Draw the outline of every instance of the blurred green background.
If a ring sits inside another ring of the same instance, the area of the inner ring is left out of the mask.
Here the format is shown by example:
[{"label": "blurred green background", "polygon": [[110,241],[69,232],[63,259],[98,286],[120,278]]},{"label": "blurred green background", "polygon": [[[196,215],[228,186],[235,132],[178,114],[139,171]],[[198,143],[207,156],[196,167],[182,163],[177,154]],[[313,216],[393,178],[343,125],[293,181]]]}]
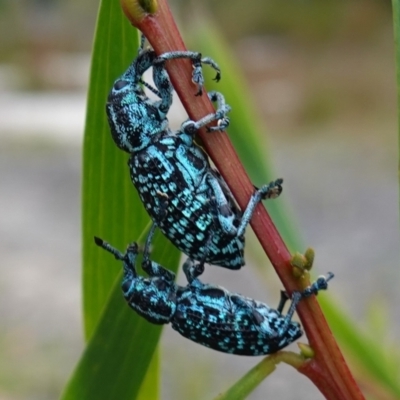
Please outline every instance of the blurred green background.
[{"label": "blurred green background", "polygon": [[[332,270],[336,275],[329,292],[366,335],[387,345],[388,354],[398,352],[394,342],[400,331],[398,248],[397,122],[393,32],[390,2],[373,0],[277,1],[255,0],[251,1],[202,1],[202,8],[217,25],[228,43],[252,96],[249,100],[265,123],[264,135],[277,175],[285,178],[284,197],[305,244],[316,250],[315,272],[320,274]],[[80,157],[91,46],[98,5],[98,1],[0,0],[0,251],[0,399],[56,399],[80,356],[83,346],[80,309]],[[185,340],[167,327],[162,337],[162,399],[210,398],[233,383],[259,360],[216,353]],[[249,243],[246,257],[248,266],[239,273],[209,267],[203,279],[272,304],[277,304],[280,285],[271,268],[253,268],[267,263],[256,243]],[[312,400],[323,398],[307,380],[285,365],[281,367],[251,395],[251,399],[272,398],[291,399],[299,393]],[[199,19],[198,9],[187,1],[170,2],[189,38],[191,25]],[[362,387],[377,398],[390,398],[381,393],[357,370]],[[169,118],[176,128],[184,117],[178,107]]]}]

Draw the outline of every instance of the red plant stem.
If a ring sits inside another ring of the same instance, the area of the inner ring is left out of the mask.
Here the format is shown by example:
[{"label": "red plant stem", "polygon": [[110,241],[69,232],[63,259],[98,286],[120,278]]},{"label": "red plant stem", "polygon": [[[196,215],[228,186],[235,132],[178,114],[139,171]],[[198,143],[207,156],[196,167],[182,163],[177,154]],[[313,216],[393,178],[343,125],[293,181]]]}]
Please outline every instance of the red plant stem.
[{"label": "red plant stem", "polygon": [[[297,370],[310,378],[328,400],[364,399],[347,365],[329,328],[315,296],[299,303],[297,310],[311,347],[315,353],[315,357],[306,361]],[[235,197],[241,209],[245,208],[254,190],[253,186],[242,165],[226,133],[208,133],[202,128],[199,135],[207,152],[224,178]],[[137,0],[121,0],[123,8],[132,24],[144,33],[157,54],[179,50],[186,50],[166,0],[158,0],[158,11],[154,14],[135,15],[132,5]],[[299,281],[295,279],[292,272],[293,268],[290,263],[291,255],[263,205],[259,204],[250,223],[254,231],[288,293],[301,289]],[[174,87],[191,119],[196,120],[215,111],[207,96],[194,96],[197,90],[191,80],[192,65],[190,61],[182,59],[166,63],[166,67]]]}]

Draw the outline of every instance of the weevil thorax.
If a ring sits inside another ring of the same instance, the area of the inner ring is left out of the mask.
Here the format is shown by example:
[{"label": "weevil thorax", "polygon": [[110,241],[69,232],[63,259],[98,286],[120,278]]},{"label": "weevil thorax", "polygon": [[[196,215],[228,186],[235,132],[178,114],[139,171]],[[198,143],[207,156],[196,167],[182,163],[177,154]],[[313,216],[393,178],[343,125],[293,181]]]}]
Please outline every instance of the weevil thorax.
[{"label": "weevil thorax", "polygon": [[127,275],[125,271],[124,270],[124,275],[122,280],[121,287],[124,296],[127,302],[128,301],[129,302],[132,295],[135,291],[135,285],[138,279],[138,275],[134,276],[131,274]]},{"label": "weevil thorax", "polygon": [[139,56],[125,73],[118,78],[114,83],[107,100],[106,109],[107,114],[112,136],[117,146],[121,149],[131,154],[146,148],[151,142],[154,136],[166,130],[168,126],[168,121],[165,114],[158,109],[158,102],[151,101],[146,95],[140,82],[143,69],[138,61],[142,61]]},{"label": "weevil thorax", "polygon": [[129,305],[140,315],[152,323],[159,324],[168,324],[170,321],[176,310],[176,293],[177,289],[175,283],[166,281],[163,277],[158,277],[146,278],[138,276],[129,283],[126,281],[122,285],[124,296]]}]

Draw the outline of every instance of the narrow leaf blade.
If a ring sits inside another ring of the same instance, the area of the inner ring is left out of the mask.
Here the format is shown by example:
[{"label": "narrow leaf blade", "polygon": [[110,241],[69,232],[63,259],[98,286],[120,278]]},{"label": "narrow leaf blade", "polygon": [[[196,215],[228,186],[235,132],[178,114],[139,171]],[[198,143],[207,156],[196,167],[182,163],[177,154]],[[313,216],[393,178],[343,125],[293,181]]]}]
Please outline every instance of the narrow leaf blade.
[{"label": "narrow leaf blade", "polygon": [[[135,399],[151,386],[156,399],[158,388],[158,356],[151,364],[152,370],[148,372],[161,332],[161,327],[150,324],[127,307],[123,299],[120,286],[122,264],[94,244],[93,236],[99,236],[121,250],[130,242],[138,240],[149,220],[129,177],[129,171],[126,164],[127,156],[113,144],[106,118],[105,105],[109,91],[114,81],[128,66],[137,53],[138,41],[137,31],[131,27],[124,17],[118,1],[112,0],[101,0],[93,51],[83,153],[82,213],[83,245],[83,303],[85,335],[88,344],[63,394],[61,399]],[[160,235],[156,235],[152,257],[171,270],[176,270],[179,258],[179,252]],[[146,385],[142,385],[147,372]]]}]

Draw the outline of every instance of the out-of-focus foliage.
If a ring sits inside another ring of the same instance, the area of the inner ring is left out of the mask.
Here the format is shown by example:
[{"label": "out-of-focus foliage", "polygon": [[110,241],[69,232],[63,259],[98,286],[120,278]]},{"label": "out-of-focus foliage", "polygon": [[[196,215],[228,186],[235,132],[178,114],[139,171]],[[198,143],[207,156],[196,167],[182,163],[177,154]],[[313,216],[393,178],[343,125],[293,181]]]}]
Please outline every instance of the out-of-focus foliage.
[{"label": "out-of-focus foliage", "polygon": [[[290,0],[283,2],[279,0],[255,0],[249,3],[238,0],[230,1],[226,0],[214,1],[202,1],[202,5],[210,9],[229,42],[233,42],[245,36],[266,34],[278,37],[287,36],[298,42],[313,46],[320,44],[325,44],[327,40],[347,40],[350,34],[353,40],[369,38],[374,39],[376,33],[390,12],[390,0],[347,0],[304,1]],[[78,1],[79,0],[65,1],[60,0],[32,1],[27,0],[13,1],[3,0],[0,4],[0,61],[10,61],[17,64],[30,78],[25,80],[25,84],[34,88],[45,88],[47,83],[43,81],[41,72],[43,59],[47,54],[61,49],[72,52],[88,50],[92,41],[98,1],[94,0]],[[169,2],[179,10],[187,7],[190,3],[180,0],[172,0]]]},{"label": "out-of-focus foliage", "polygon": [[[246,168],[254,179],[267,181],[269,172],[268,163],[265,163],[256,146],[251,146],[253,135],[259,136],[255,141],[262,144],[264,133],[256,128],[262,124],[258,122],[257,113],[254,112],[255,107],[250,100],[251,96],[241,85],[243,79],[234,64],[234,60],[227,50],[228,46],[224,44],[216,26],[210,19],[201,21],[199,14],[197,23],[190,26],[193,39],[193,47],[202,49],[204,53],[219,61],[219,65],[224,73],[223,79],[219,83],[207,82],[207,86],[224,93],[227,103],[233,107],[232,118],[235,122],[229,129],[229,134],[243,161]],[[376,382],[376,388],[389,392],[394,396],[400,396],[400,385],[398,379],[398,368],[393,368],[399,361],[398,354],[392,353],[390,357],[384,341],[372,340],[370,336],[363,333],[356,324],[352,322],[345,311],[340,309],[329,295],[320,296],[320,302],[329,321],[331,328],[345,350],[347,355],[352,358],[356,377],[366,373]],[[280,216],[280,212],[285,215],[279,207],[282,203],[276,208],[267,207],[272,211],[273,217],[288,244],[294,244],[299,242],[299,233],[294,230],[291,222],[286,221],[284,226],[280,226],[283,222]],[[252,381],[253,377],[249,372],[248,380]],[[258,264],[262,265],[260,259]],[[193,26],[198,27],[197,31]],[[376,338],[380,337],[377,333]],[[380,361],[374,362],[375,359]]]}]

